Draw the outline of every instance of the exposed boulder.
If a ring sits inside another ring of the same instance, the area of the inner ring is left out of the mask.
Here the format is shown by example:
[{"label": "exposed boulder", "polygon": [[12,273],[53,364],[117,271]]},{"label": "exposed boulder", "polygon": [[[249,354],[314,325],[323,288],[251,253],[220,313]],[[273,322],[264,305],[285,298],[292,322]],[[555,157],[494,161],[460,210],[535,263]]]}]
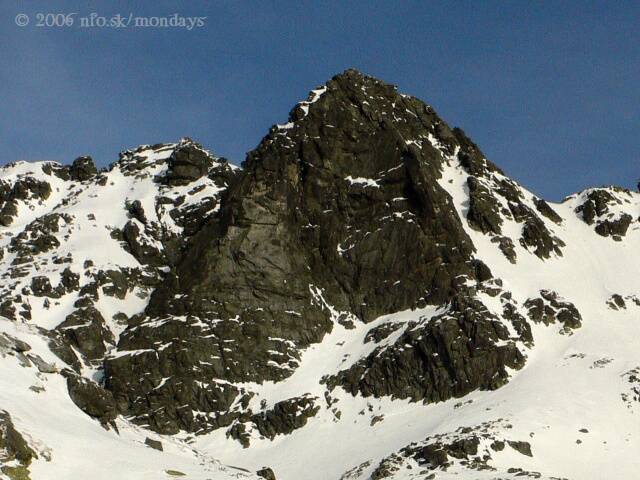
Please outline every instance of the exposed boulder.
[{"label": "exposed boulder", "polygon": [[531,445],[527,442],[523,441],[507,441],[507,444],[515,450],[522,454],[523,455],[531,457],[533,456],[531,449]]},{"label": "exposed boulder", "polygon": [[61,324],[56,327],[56,329],[66,341],[78,351],[84,355],[87,360],[99,360],[103,358],[106,352],[106,343],[114,343],[114,338],[110,331],[106,328],[104,319],[99,311],[92,305],[80,308],[69,314]]},{"label": "exposed boulder", "polygon": [[613,294],[609,299],[607,303],[609,307],[615,310],[626,309],[626,303],[624,299],[621,295],[617,294]]},{"label": "exposed boulder", "polygon": [[61,279],[59,287],[61,289],[66,293],[79,290],[80,280],[80,275],[72,271],[70,267],[66,267],[61,274]]},{"label": "exposed boulder", "polygon": [[118,414],[118,408],[112,394],[97,384],[68,370],[62,372],[67,379],[67,386],[69,394],[74,403],[84,412],[88,415],[99,420],[102,425],[107,425],[114,421]]},{"label": "exposed boulder", "polygon": [[633,220],[630,214],[622,214],[618,219],[607,219],[600,222],[595,228],[596,233],[605,237],[612,236],[614,240],[620,240],[620,237],[625,236],[628,229]]},{"label": "exposed boulder", "polygon": [[44,361],[39,355],[33,354],[27,354],[27,358],[34,364],[40,373],[53,374],[58,373],[58,369],[55,364]]},{"label": "exposed boulder", "polygon": [[588,193],[586,201],[576,208],[576,212],[582,214],[582,218],[586,224],[592,225],[595,221],[596,217],[600,217],[609,212],[609,203],[615,203],[616,201],[615,197],[609,192],[603,189],[594,189]]},{"label": "exposed boulder", "polygon": [[59,178],[66,181],[70,179],[70,166],[66,165],[62,165],[56,162],[47,162],[42,165],[42,171],[47,175],[54,175]]},{"label": "exposed boulder", "polygon": [[144,225],[137,221],[132,220],[126,223],[122,231],[124,241],[126,242],[129,251],[142,265],[152,265],[159,266],[167,264],[163,253],[158,247],[159,243],[145,233]]},{"label": "exposed boulder", "polygon": [[129,213],[132,217],[136,219],[142,224],[147,224],[147,218],[144,209],[140,200],[136,200],[127,204],[127,209]]},{"label": "exposed boulder", "polygon": [[583,221],[589,225],[595,225],[594,230],[600,235],[604,237],[610,237],[614,240],[619,241],[625,236],[629,227],[633,221],[633,217],[627,213],[620,213],[619,208],[629,202],[629,198],[631,194],[628,190],[616,187],[610,187],[606,188],[592,189],[583,194],[584,200],[575,209],[576,213],[580,214]]},{"label": "exposed boulder", "polygon": [[582,318],[579,312],[575,306],[558,295],[555,291],[541,290],[539,298],[530,298],[524,303],[524,307],[527,308],[529,318],[534,322],[541,322],[547,325],[557,322],[561,323],[563,327],[563,332],[568,333],[573,329],[581,327]]},{"label": "exposed boulder", "polygon": [[163,446],[161,441],[150,439],[152,438],[147,437],[146,439],[145,437],[145,445],[149,446],[151,448],[159,451],[163,451]]},{"label": "exposed boulder", "polygon": [[106,295],[123,300],[126,296],[128,291],[134,287],[139,280],[139,276],[135,269],[108,269],[108,270],[99,270],[95,276],[96,284],[102,288],[102,292]]},{"label": "exposed boulder", "polygon": [[272,469],[268,467],[264,467],[256,472],[256,474],[260,477],[264,478],[266,480],[277,480],[275,475]]},{"label": "exposed boulder", "polygon": [[261,435],[272,440],[278,435],[286,435],[297,429],[301,428],[307,423],[308,419],[316,415],[321,408],[315,404],[314,398],[304,397],[299,397],[286,400],[279,402],[271,409],[251,417],[251,420],[256,426]]},{"label": "exposed boulder", "polygon": [[31,350],[31,346],[25,342],[5,333],[0,333],[0,353],[4,354],[11,351],[19,353],[23,353],[27,352]]},{"label": "exposed boulder", "polygon": [[72,164],[69,170],[70,179],[77,181],[84,181],[92,179],[97,173],[97,169],[93,161],[92,157],[88,156],[82,156],[75,159]]},{"label": "exposed boulder", "polygon": [[0,225],[5,227],[10,225],[13,221],[13,218],[18,215],[17,205],[14,200],[8,200],[3,203],[0,209]]},{"label": "exposed boulder", "polygon": [[31,293],[35,296],[55,299],[59,298],[65,294],[79,289],[79,275],[75,273],[67,266],[60,275],[60,283],[55,287],[53,287],[48,276],[37,275],[32,278],[30,287]]},{"label": "exposed boulder", "polygon": [[634,305],[637,307],[640,307],[640,298],[635,295],[627,295],[623,296],[619,294],[613,294],[606,302],[609,307],[614,310],[623,310],[627,308],[627,306]]},{"label": "exposed boulder", "polygon": [[628,409],[633,411],[638,409],[640,402],[640,367],[635,367],[623,373],[621,377],[625,382],[626,386],[625,391],[621,393],[621,399],[626,404]]},{"label": "exposed boulder", "polygon": [[60,293],[53,288],[48,277],[44,276],[36,276],[32,278],[31,285],[31,290],[33,295],[41,297],[45,296],[51,298],[60,298]]},{"label": "exposed boulder", "polygon": [[181,141],[168,160],[169,169],[165,177],[165,181],[170,185],[186,185],[206,175],[214,162],[214,158],[209,154],[198,144],[187,138],[181,140]]}]

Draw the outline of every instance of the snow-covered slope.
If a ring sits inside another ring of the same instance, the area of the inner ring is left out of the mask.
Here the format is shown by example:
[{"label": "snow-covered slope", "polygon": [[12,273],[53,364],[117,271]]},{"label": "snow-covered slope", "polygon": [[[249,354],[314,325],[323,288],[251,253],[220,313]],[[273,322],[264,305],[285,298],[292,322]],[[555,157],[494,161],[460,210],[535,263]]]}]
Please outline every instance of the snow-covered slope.
[{"label": "snow-covered slope", "polygon": [[[50,350],[51,331],[63,323],[82,294],[82,288],[94,284],[101,272],[128,270],[152,277],[165,267],[143,265],[113,233],[133,221],[150,234],[144,240],[157,250],[164,248],[157,231],[183,236],[183,228],[170,213],[175,207],[165,199],[184,198],[178,208],[183,211],[199,205],[213,206],[205,214],[217,209],[207,201],[217,199],[225,184],[205,176],[182,186],[173,186],[157,181],[167,174],[169,158],[175,150],[191,144],[187,139],[178,144],[143,146],[123,154],[110,170],[83,181],[60,177],[54,173],[62,167],[52,162],[20,162],[0,168],[0,181],[12,192],[23,182],[50,184],[50,193],[43,198],[29,193],[16,196],[17,215],[0,233],[2,282],[0,286],[5,313],[14,318],[0,317],[0,409],[9,413],[13,424],[34,451],[30,469],[32,478],[56,478],[147,479],[170,478],[186,474],[188,478],[256,478],[252,473],[220,463],[216,455],[198,450],[187,440],[159,436],[133,425],[120,416],[108,430],[81,411],[70,398],[65,378],[59,373],[68,366]],[[118,294],[98,294],[93,306],[100,312],[110,339],[105,346],[107,351],[113,348],[123,327],[117,314],[130,316],[145,308],[149,287],[125,284]],[[4,474],[12,478],[10,468],[20,464],[6,448],[0,451],[0,464],[9,468]],[[81,362],[81,373],[88,378],[100,381],[100,368],[90,362]],[[64,269],[77,275],[77,287],[57,289]],[[146,218],[146,227],[126,209],[135,202],[140,202]],[[235,168],[211,156],[210,171]],[[144,443],[147,438],[162,440],[163,452],[151,449]],[[34,279],[46,279],[49,289],[33,292]],[[37,222],[45,217],[54,221],[42,229]],[[37,240],[49,235],[55,237],[54,244]],[[107,278],[106,289],[114,285]]]},{"label": "snow-covered slope", "polygon": [[[288,124],[274,127],[240,171],[188,139],[125,151],[109,169],[98,173],[85,156],[68,168],[51,162],[21,162],[0,168],[0,478],[199,479],[262,478],[283,480],[476,479],[562,478],[579,480],[638,477],[640,438],[640,278],[640,194],[613,187],[585,190],[557,204],[545,202],[504,175],[459,131],[449,129],[430,108],[369,77],[349,71],[316,90],[293,110]],[[417,258],[415,244],[434,255]],[[291,245],[310,251],[299,258]]]}]

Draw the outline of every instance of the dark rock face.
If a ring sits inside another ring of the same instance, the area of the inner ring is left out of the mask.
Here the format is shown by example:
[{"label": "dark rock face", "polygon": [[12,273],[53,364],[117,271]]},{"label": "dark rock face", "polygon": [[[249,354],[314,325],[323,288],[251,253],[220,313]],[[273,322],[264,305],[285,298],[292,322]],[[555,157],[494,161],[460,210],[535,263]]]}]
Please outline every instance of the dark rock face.
[{"label": "dark rock face", "polygon": [[256,426],[261,435],[272,440],[278,435],[283,434],[288,434],[295,430],[303,427],[311,417],[315,416],[320,409],[315,403],[314,399],[306,397],[295,398],[279,402],[272,409],[253,416],[251,420]]},{"label": "dark rock face", "polygon": [[615,310],[626,309],[626,303],[624,299],[621,295],[617,294],[613,294],[609,299],[607,303],[609,307]]},{"label": "dark rock face", "polygon": [[[499,438],[492,429],[494,424],[500,424],[509,428],[502,420],[488,422],[472,427],[460,427],[456,431],[445,435],[439,434],[421,441],[410,444],[393,454],[382,460],[370,477],[376,480],[380,480],[391,477],[402,468],[404,463],[409,459],[415,461],[423,470],[419,473],[424,474],[430,472],[446,471],[455,463],[459,463],[472,470],[497,470],[488,463],[492,458],[492,453],[504,450],[506,444],[521,454],[527,456],[533,456],[529,442]],[[436,479],[436,475],[432,473],[423,478],[430,479]],[[540,478],[540,474],[536,473],[529,478]],[[489,447],[483,446],[483,442],[491,442]],[[496,478],[504,478],[496,472]],[[409,468],[408,464],[403,467]]]},{"label": "dark rock face", "polygon": [[111,392],[104,389],[94,382],[68,371],[62,371],[67,379],[67,385],[70,397],[77,406],[88,415],[97,419],[104,425],[111,423],[117,416],[119,412],[115,401]]},{"label": "dark rock face", "polygon": [[[393,87],[350,70],[328,82],[326,92],[293,109],[289,125],[274,128],[255,150],[249,154],[242,174],[238,175],[223,198],[218,215],[210,219],[195,235],[173,271],[152,296],[145,314],[122,334],[118,350],[143,352],[106,360],[107,385],[124,409],[145,422],[174,432],[177,428],[211,428],[217,425],[202,425],[176,410],[178,402],[201,411],[221,411],[230,405],[238,390],[210,378],[232,381],[279,380],[289,375],[298,364],[299,349],[320,341],[331,328],[332,320],[347,320],[352,314],[366,322],[385,313],[448,300],[456,293],[462,277],[475,278],[476,273],[471,261],[473,246],[463,229],[448,194],[437,184],[444,155],[426,140],[427,134],[435,135],[448,153],[458,144],[455,134],[423,102],[398,94]],[[192,179],[201,174],[191,146],[169,170],[168,179]],[[183,401],[177,402],[171,384],[180,381]],[[149,401],[153,403],[155,420],[148,421]],[[155,389],[163,378],[172,378],[160,389]]]},{"label": "dark rock face", "polygon": [[266,480],[277,480],[275,475],[272,469],[268,467],[266,467],[257,471],[256,474],[260,477],[264,478]]},{"label": "dark rock face", "polygon": [[472,227],[486,234],[491,232],[497,235],[501,234],[501,226],[503,222],[502,218],[499,214],[499,203],[487,188],[480,183],[477,177],[469,176],[467,182],[469,193],[469,209],[467,215],[467,219]]},{"label": "dark rock face", "polygon": [[585,201],[576,208],[576,213],[580,214],[583,221],[589,225],[595,225],[595,232],[604,237],[610,237],[614,240],[619,241],[625,236],[629,227],[633,221],[631,215],[624,213],[617,217],[612,211],[612,207],[623,205],[628,202],[629,190],[614,187],[593,189],[587,193]]},{"label": "dark rock face", "polygon": [[[59,278],[28,273],[37,256],[57,249],[79,222],[71,215],[55,213],[39,217],[11,240],[6,253],[12,255],[11,278],[26,277],[28,282],[0,304],[0,312],[15,319],[30,317],[29,298],[38,297],[45,309],[70,292],[77,292],[73,311],[49,334],[52,350],[78,373],[86,366],[104,366],[103,387],[69,373],[69,391],[80,408],[107,424],[118,412],[158,432],[170,434],[183,430],[200,433],[219,428],[245,445],[257,434],[270,439],[302,427],[320,409],[314,398],[305,395],[251,410],[251,382],[283,381],[298,368],[302,350],[322,340],[337,323],[347,328],[402,310],[441,306],[436,315],[408,324],[381,323],[365,337],[375,352],[324,381],[329,389],[341,387],[355,395],[389,396],[433,403],[464,395],[476,389],[496,389],[508,380],[507,368],[520,368],[525,362],[519,346],[533,342],[530,325],[487,266],[474,257],[475,249],[465,230],[467,225],[485,235],[515,264],[520,246],[542,259],[562,254],[563,241],[554,234],[554,224],[563,221],[549,205],[525,192],[491,163],[461,129],[450,129],[429,106],[414,98],[398,94],[395,87],[350,70],[330,80],[291,111],[288,124],[274,126],[238,171],[191,140],[127,150],[111,168],[155,190],[155,202],[123,198],[118,206],[126,216],[121,225],[108,225],[109,234],[139,263],[139,267],[101,269],[86,261],[80,275],[67,267]],[[131,293],[150,298],[144,313],[113,316],[117,329],[96,308],[103,295],[125,300]],[[80,157],[69,168],[47,163],[45,174],[106,186],[106,175],[98,176],[90,157]],[[468,207],[456,205],[445,188],[450,167],[465,178],[469,198]],[[2,196],[26,195],[31,201],[46,195],[46,186],[28,183],[20,189],[3,185]],[[556,318],[570,329],[577,325],[572,310],[558,299],[548,300]],[[480,291],[498,299],[504,311],[494,313],[481,301]],[[506,237],[508,221],[521,224],[521,238]],[[73,261],[70,254],[51,260],[61,265]],[[72,185],[78,191],[90,185]]]},{"label": "dark rock face", "polygon": [[540,297],[529,299],[524,303],[524,307],[528,309],[528,315],[533,322],[541,322],[547,325],[554,323],[557,321],[563,325],[563,331],[566,333],[581,326],[582,317],[576,307],[571,303],[563,299],[555,292],[547,290],[540,291]]},{"label": "dark rock face", "polygon": [[69,169],[69,175],[71,180],[82,181],[90,180],[97,174],[97,170],[92,158],[89,156],[82,156],[75,159]]},{"label": "dark rock face", "polygon": [[601,222],[596,226],[595,231],[600,235],[605,237],[610,236],[619,241],[621,237],[625,236],[628,229],[632,221],[631,215],[624,214],[615,220],[605,220]]},{"label": "dark rock face", "polygon": [[588,194],[587,199],[584,203],[576,208],[576,213],[582,213],[582,217],[586,224],[592,225],[597,217],[601,217],[609,211],[608,203],[615,203],[615,197],[610,193],[605,190],[594,190]]},{"label": "dark rock face", "polygon": [[59,233],[62,226],[73,223],[73,219],[70,215],[53,213],[41,216],[29,224],[25,229],[12,239],[9,248],[9,252],[16,253],[18,258],[13,263],[21,262],[31,257],[55,249],[61,245],[55,234]]},{"label": "dark rock face", "polygon": [[518,241],[522,247],[544,260],[550,258],[552,254],[562,256],[563,241],[551,232],[536,212],[558,224],[562,223],[562,218],[543,200],[534,197],[532,201],[533,205],[529,204],[518,185],[506,177],[496,166],[485,160],[481,152],[460,130],[455,130],[456,135],[464,150],[458,153],[458,158],[462,167],[469,173],[467,183],[469,202],[466,219],[470,227],[491,237],[491,241],[496,244],[508,260],[512,263],[518,262],[512,239],[503,235],[503,223],[508,220],[522,224],[521,229],[522,233]]},{"label": "dark rock face", "polygon": [[67,267],[62,273],[60,282],[56,287],[52,287],[49,277],[43,276],[36,276],[32,278],[31,285],[31,291],[33,295],[41,297],[58,298],[67,293],[79,289],[79,275],[73,272]]},{"label": "dark rock face", "polygon": [[543,215],[547,218],[558,224],[562,223],[562,218],[551,208],[547,202],[541,199],[537,199],[535,203],[537,210]]},{"label": "dark rock face", "polygon": [[8,226],[13,222],[13,218],[18,214],[17,205],[17,200],[29,200],[37,202],[48,198],[51,193],[51,187],[49,183],[29,177],[16,180],[12,186],[0,181],[0,226]]},{"label": "dark rock face", "polygon": [[523,455],[527,456],[532,457],[533,455],[531,451],[531,447],[529,443],[528,442],[520,441],[507,441],[508,445]]},{"label": "dark rock face", "polygon": [[498,347],[499,340],[509,340],[509,335],[505,326],[478,301],[459,295],[454,298],[446,312],[418,324],[410,323],[403,334],[390,347],[379,347],[368,356],[347,370],[341,372],[329,381],[329,386],[340,385],[353,394],[360,393],[365,396],[392,396],[396,398],[409,398],[415,401],[421,400],[435,402],[462,396],[476,389],[494,389],[504,384],[508,377],[505,367],[518,368],[524,366],[524,357],[512,341]]},{"label": "dark rock face", "polygon": [[155,440],[151,439],[147,437],[146,439],[145,437],[145,444],[151,448],[159,451],[163,451],[163,447],[162,442]]},{"label": "dark rock face", "polygon": [[[210,340],[206,338],[196,339],[196,332],[206,337],[207,331],[201,329],[197,323],[181,323],[176,321],[167,323],[173,333],[171,340],[159,346],[166,346],[157,352],[152,348],[119,353],[117,357],[108,357],[105,362],[106,387],[113,392],[121,410],[135,413],[154,430],[163,433],[175,433],[181,428],[191,431],[197,431],[205,427],[210,429],[229,426],[240,413],[231,409],[233,402],[240,392],[235,386],[214,381],[224,373],[220,369],[221,361],[214,364],[201,359],[211,360],[211,356],[201,353],[211,351]],[[221,412],[214,419],[192,413],[196,410]],[[128,398],[125,393],[134,391],[145,392],[140,398]],[[154,339],[153,328],[138,326],[140,330]],[[212,348],[222,352],[225,344],[221,341]],[[133,377],[131,372],[147,372],[144,377]],[[120,347],[128,340],[122,337]],[[170,335],[168,327],[163,333]]]},{"label": "dark rock face", "polygon": [[154,237],[149,237],[145,232],[144,224],[133,220],[126,223],[122,231],[123,239],[126,243],[129,251],[141,264],[146,265],[161,266],[167,264],[167,259],[163,251],[158,249],[155,242],[150,241]]},{"label": "dark rock face", "polygon": [[134,218],[144,225],[147,224],[147,218],[140,200],[136,200],[127,205],[127,209],[133,218]]},{"label": "dark rock face", "polygon": [[629,409],[633,410],[640,401],[640,367],[636,367],[625,372],[621,376],[627,384],[626,392],[621,393],[621,400],[626,404]]},{"label": "dark rock face", "polygon": [[201,146],[188,139],[183,139],[174,151],[168,161],[169,169],[164,180],[171,185],[186,185],[206,175],[213,163],[212,158],[203,150]]},{"label": "dark rock face", "polygon": [[0,473],[6,475],[10,479],[28,479],[29,472],[28,467],[34,459],[38,458],[37,454],[29,445],[21,433],[17,431],[8,412],[0,410]]},{"label": "dark rock face", "polygon": [[69,314],[66,318],[56,329],[67,342],[77,350],[83,354],[87,360],[95,360],[103,358],[106,352],[106,344],[114,342],[113,336],[109,330],[105,328],[105,321],[100,312],[93,305],[89,305],[83,308],[80,308]]},{"label": "dark rock face", "polygon": [[[453,289],[447,282],[457,265],[468,259],[472,248],[458,221],[447,194],[436,184],[441,154],[426,143],[422,149],[408,147],[401,139],[420,136],[427,125],[442,125],[430,108],[415,100],[400,97],[391,86],[350,72],[329,82],[329,92],[320,97],[306,116],[292,129],[275,129],[248,158],[243,175],[230,189],[223,203],[219,222],[209,225],[187,254],[178,270],[181,281],[197,288],[222,280],[221,290],[236,289],[238,299],[255,303],[254,296],[263,297],[267,292],[288,297],[305,290],[312,284],[335,290],[339,307],[347,307],[366,320],[397,307],[414,304],[432,286],[430,298],[446,298]],[[418,264],[454,264],[435,276],[438,266],[416,272],[403,260],[379,245],[395,247]],[[409,273],[420,287],[404,286],[402,294],[378,283],[380,273],[393,282]],[[439,236],[443,239],[449,237],[462,251],[457,255],[438,251],[435,244]],[[399,126],[385,120],[385,116],[402,112],[407,124]],[[286,274],[304,278],[300,285],[285,286]],[[422,123],[398,106],[391,107],[395,100],[417,113]],[[241,278],[230,284],[225,281],[225,274],[237,270]],[[211,237],[217,238],[221,253],[211,252]],[[380,105],[368,108],[365,102],[375,94]],[[204,261],[204,268],[192,269],[196,255]],[[256,281],[252,278],[259,269],[268,279]],[[291,113],[292,120],[304,116],[298,107]],[[359,179],[369,179],[378,183],[376,188]],[[434,215],[436,208],[442,208],[442,215]],[[246,265],[249,258],[255,265]]]},{"label": "dark rock face", "polygon": [[549,258],[551,253],[562,256],[561,247],[565,246],[564,242],[550,233],[542,221],[537,217],[530,217],[525,220],[520,241],[522,246],[533,249],[534,253],[541,258]]}]

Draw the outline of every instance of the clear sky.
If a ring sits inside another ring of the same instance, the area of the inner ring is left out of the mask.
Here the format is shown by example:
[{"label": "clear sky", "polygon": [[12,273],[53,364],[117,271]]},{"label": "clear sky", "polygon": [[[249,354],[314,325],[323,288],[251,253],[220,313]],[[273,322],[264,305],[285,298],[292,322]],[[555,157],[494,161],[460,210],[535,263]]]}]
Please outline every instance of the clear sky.
[{"label": "clear sky", "polygon": [[[640,2],[506,1],[305,1],[285,2],[193,1],[86,2],[1,0],[0,5],[0,161],[53,159],[67,164],[81,154],[91,154],[100,166],[115,161],[121,149],[191,136],[216,153],[239,164],[273,124],[285,121],[294,103],[305,98],[309,90],[350,66],[389,82],[431,104],[450,125],[462,127],[493,161],[534,192],[554,200],[585,187],[611,183],[632,187],[640,175]],[[202,28],[80,28],[79,22],[93,13],[111,20],[113,15],[206,17]],[[78,13],[72,27],[37,27],[37,13]],[[25,28],[15,25],[17,13],[28,14],[30,22]]]}]

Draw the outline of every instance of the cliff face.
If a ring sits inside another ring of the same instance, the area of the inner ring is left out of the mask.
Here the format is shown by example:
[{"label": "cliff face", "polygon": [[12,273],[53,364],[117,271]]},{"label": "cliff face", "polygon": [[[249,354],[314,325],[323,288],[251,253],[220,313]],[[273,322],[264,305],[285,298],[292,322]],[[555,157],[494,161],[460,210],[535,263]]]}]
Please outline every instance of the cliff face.
[{"label": "cliff face", "polygon": [[[623,424],[635,401],[637,360],[621,338],[634,338],[634,326],[624,324],[639,303],[635,279],[619,273],[640,263],[629,253],[637,241],[640,196],[618,188],[590,189],[552,206],[505,176],[460,129],[450,128],[429,106],[376,79],[349,69],[315,90],[292,110],[287,123],[273,127],[239,170],[190,139],[126,150],[110,168],[99,172],[86,155],[65,166],[52,162],[13,164],[0,169],[0,346],[2,375],[19,378],[27,396],[4,397],[13,435],[33,454],[15,468],[37,468],[48,446],[71,459],[71,450],[35,441],[24,406],[41,405],[29,394],[65,405],[64,418],[75,425],[84,414],[94,419],[99,432],[85,433],[85,439],[103,438],[102,427],[110,430],[104,447],[123,452],[116,430],[135,439],[130,445],[171,445],[194,452],[195,457],[163,456],[184,465],[213,465],[210,451],[221,451],[266,478],[280,471],[288,478],[301,478],[303,468],[290,466],[280,442],[315,469],[307,478],[366,479],[399,478],[412,469],[458,474],[497,471],[505,478],[519,474],[541,475],[529,462],[533,433],[546,434],[518,414],[530,410],[553,423],[551,411],[563,404],[563,384],[581,391],[579,367],[564,376],[561,369],[601,348],[603,338],[618,341],[622,376],[608,376],[601,391],[611,391],[624,409],[609,408]],[[589,364],[599,370],[615,360],[603,353]],[[612,315],[624,320],[606,328],[597,322]],[[209,479],[209,470],[194,467],[187,473]],[[518,456],[503,458],[505,445]],[[534,443],[534,452],[553,443]],[[349,461],[335,446],[339,439]]]},{"label": "cliff face", "polygon": [[[249,154],[242,171],[223,196],[219,211],[189,242],[175,268],[153,293],[146,311],[121,335],[118,350],[143,352],[106,360],[106,387],[113,391],[123,411],[144,418],[162,432],[174,433],[179,429],[197,430],[224,426],[247,412],[228,413],[241,391],[227,382],[282,380],[296,370],[302,349],[321,341],[336,321],[346,325],[370,321],[384,314],[431,305],[443,305],[466,296],[468,282],[475,283],[492,277],[488,267],[473,258],[473,244],[463,228],[449,195],[438,182],[446,158],[462,150],[471,148],[461,132],[454,132],[423,102],[398,94],[394,87],[349,70],[311,93],[309,100],[292,110],[288,124],[275,126],[255,150]],[[509,338],[478,311],[478,319],[453,321],[446,342],[441,333],[430,333],[433,342],[447,344],[461,333],[469,341],[468,324],[485,324],[471,341],[485,348],[489,360],[468,361],[463,354],[454,356],[458,366],[436,374],[428,359],[394,359],[394,376],[410,370],[412,376],[441,376],[435,386],[391,387],[382,374],[366,391],[370,394],[441,400],[479,388],[500,384],[496,377],[505,379],[504,365],[519,367],[523,358],[513,345],[497,348],[494,342]],[[221,413],[212,424],[207,418],[195,418],[178,410],[185,402],[198,411]],[[457,368],[472,372],[459,388],[444,387],[445,383],[463,381]],[[482,162],[475,149],[468,152],[469,162]],[[465,301],[464,308],[483,309],[482,305]]]}]

